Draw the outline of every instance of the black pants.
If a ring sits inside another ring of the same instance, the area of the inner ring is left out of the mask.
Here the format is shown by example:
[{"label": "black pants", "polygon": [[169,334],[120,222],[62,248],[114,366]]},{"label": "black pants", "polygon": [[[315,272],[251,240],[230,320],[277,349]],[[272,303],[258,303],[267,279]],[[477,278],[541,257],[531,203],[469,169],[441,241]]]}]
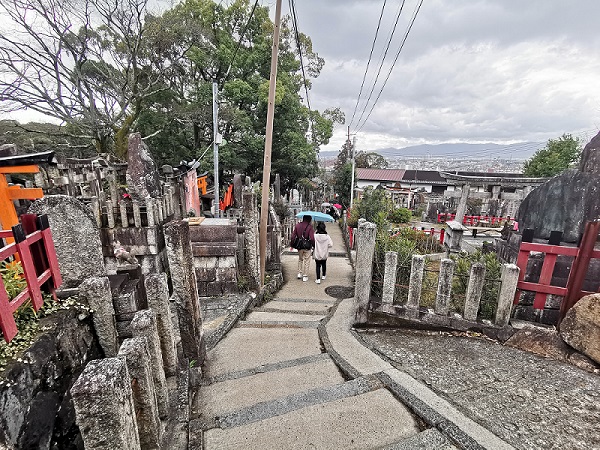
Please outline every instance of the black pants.
[{"label": "black pants", "polygon": [[315,260],[316,266],[316,278],[318,279],[322,278],[320,274],[322,269],[323,276],[326,276],[326,272],[327,268],[326,265],[327,261],[326,259],[324,260]]}]

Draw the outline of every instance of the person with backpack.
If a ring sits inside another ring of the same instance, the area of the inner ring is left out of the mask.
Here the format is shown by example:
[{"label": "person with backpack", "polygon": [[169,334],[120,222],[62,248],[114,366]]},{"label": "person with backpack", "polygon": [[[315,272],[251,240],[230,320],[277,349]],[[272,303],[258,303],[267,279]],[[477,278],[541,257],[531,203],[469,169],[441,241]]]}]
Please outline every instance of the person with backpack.
[{"label": "person with backpack", "polygon": [[308,273],[309,269],[311,252],[315,242],[314,239],[314,230],[311,224],[312,217],[309,215],[303,215],[303,221],[295,225],[292,235],[290,246],[297,249],[299,257],[297,278],[301,279],[305,282],[308,281]]},{"label": "person with backpack", "polygon": [[[322,280],[326,280],[326,272],[327,268],[326,265],[329,252],[329,248],[333,247],[333,242],[331,238],[327,233],[325,223],[320,221],[317,225],[317,229],[314,238],[315,243],[314,248],[314,257],[316,265],[316,283],[320,284]],[[321,275],[321,269],[322,271],[322,278]]]}]

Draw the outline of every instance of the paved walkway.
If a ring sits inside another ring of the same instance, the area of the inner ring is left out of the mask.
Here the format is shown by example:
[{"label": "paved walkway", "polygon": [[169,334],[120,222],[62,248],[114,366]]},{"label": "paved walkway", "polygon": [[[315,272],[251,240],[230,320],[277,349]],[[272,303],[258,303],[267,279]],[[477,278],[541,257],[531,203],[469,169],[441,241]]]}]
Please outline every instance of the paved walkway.
[{"label": "paved walkway", "polygon": [[334,241],[334,255],[328,261],[327,279],[317,286],[312,275],[307,283],[296,279],[297,255],[283,255],[284,286],[271,301],[253,311],[208,353],[201,387],[193,394],[190,428],[190,448],[222,449],[432,449],[479,448],[507,449],[512,447],[467,417],[424,385],[376,355],[358,340],[351,330],[353,305],[352,296],[353,274],[349,259],[345,255],[341,233],[337,224],[328,224],[328,230]]},{"label": "paved walkway", "polygon": [[328,261],[327,279],[317,286],[313,273],[307,283],[297,279],[297,255],[286,252],[282,259],[285,284],[272,300],[254,310],[208,353],[202,384],[193,397],[190,427],[190,448],[219,449],[474,449],[600,449],[600,377],[565,363],[547,359],[481,338],[468,337],[463,334],[404,330],[353,330],[353,271],[344,249],[341,233],[337,225],[329,224],[328,230],[334,241],[333,256]]}]

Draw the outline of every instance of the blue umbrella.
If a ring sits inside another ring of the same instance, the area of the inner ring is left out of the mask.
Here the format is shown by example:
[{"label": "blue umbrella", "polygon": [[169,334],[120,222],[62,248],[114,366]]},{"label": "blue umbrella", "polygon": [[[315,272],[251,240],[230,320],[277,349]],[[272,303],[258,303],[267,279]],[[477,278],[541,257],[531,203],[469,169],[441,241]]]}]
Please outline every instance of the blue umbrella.
[{"label": "blue umbrella", "polygon": [[326,222],[334,222],[334,218],[328,214],[322,213],[323,212],[309,211],[302,211],[304,212],[300,212],[295,216],[298,218],[302,218],[306,215],[307,215],[311,216],[313,220],[317,221]]}]

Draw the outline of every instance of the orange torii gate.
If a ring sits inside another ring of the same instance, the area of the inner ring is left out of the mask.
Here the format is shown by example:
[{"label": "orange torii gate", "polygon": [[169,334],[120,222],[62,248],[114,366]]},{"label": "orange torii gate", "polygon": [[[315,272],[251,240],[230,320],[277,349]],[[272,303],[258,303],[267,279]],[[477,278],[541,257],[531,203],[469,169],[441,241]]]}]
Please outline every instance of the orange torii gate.
[{"label": "orange torii gate", "polygon": [[[41,188],[24,188],[20,186],[9,186],[6,175],[14,174],[39,173],[39,163],[44,163],[53,162],[54,158],[54,152],[44,152],[34,154],[4,157],[0,158],[0,229],[10,230],[12,226],[17,225],[19,221],[14,205],[13,201],[24,199],[33,200],[43,197],[43,192]],[[6,238],[9,243],[13,242],[13,238]]]}]

